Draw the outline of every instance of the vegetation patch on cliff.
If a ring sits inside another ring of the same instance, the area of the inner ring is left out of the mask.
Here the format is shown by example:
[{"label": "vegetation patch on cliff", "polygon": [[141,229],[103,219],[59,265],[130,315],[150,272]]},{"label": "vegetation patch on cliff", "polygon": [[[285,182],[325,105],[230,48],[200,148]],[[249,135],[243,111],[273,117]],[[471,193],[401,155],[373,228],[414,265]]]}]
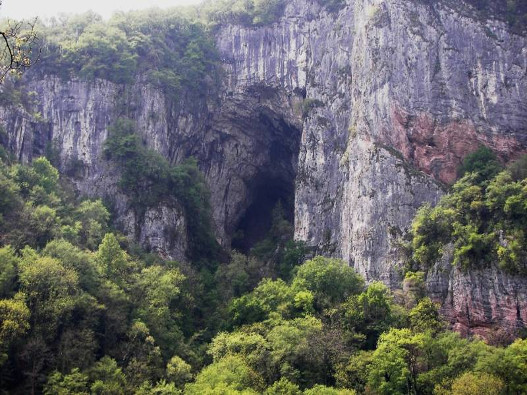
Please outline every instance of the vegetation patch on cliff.
[{"label": "vegetation patch on cliff", "polygon": [[185,18],[176,10],[169,12],[158,10],[116,13],[109,21],[104,22],[100,16],[90,13],[74,16],[58,21],[43,30],[46,48],[42,55],[38,70],[43,73],[59,75],[66,79],[76,75],[89,80],[96,78],[104,79],[120,84],[128,84],[134,82],[139,77],[146,77],[147,81],[158,87],[170,97],[177,98],[183,89],[197,93],[204,94],[217,77],[215,64],[217,60],[217,55],[212,37],[204,25],[193,18]]},{"label": "vegetation patch on cliff", "polygon": [[442,199],[436,207],[425,205],[418,212],[412,224],[412,260],[419,268],[428,268],[441,257],[446,245],[454,244],[454,264],[462,267],[467,270],[497,261],[501,268],[513,273],[527,274],[527,180],[525,176],[525,157],[519,160],[503,171],[501,166],[493,154],[487,148],[483,147],[472,154],[468,155],[460,169],[462,177],[452,188],[451,192]]}]

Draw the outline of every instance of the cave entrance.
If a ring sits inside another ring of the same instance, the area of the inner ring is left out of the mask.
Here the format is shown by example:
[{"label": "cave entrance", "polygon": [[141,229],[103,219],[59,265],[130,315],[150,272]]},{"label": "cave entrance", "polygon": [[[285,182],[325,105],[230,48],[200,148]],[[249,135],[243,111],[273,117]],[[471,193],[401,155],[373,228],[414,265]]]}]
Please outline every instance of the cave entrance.
[{"label": "cave entrance", "polygon": [[265,239],[271,228],[273,220],[273,211],[279,204],[282,206],[283,218],[292,224],[294,220],[294,180],[289,181],[262,175],[252,187],[251,193],[252,197],[251,202],[244,214],[239,221],[230,246],[246,255],[254,245]]},{"label": "cave entrance", "polygon": [[292,224],[294,223],[294,217],[295,183],[301,132],[298,128],[284,121],[284,119],[275,113],[261,112],[257,118],[258,122],[254,127],[258,129],[262,138],[259,150],[259,155],[264,155],[266,159],[256,170],[251,178],[244,180],[247,191],[247,198],[234,224],[234,230],[231,234],[231,247],[246,254],[259,242],[265,239],[271,229],[273,218],[273,209],[280,203],[282,207],[282,217]]}]

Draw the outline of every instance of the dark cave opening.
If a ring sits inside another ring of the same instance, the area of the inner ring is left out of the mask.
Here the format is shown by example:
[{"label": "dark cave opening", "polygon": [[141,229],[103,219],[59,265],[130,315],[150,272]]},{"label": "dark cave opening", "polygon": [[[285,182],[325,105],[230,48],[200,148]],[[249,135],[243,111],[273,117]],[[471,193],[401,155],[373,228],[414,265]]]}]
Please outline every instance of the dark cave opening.
[{"label": "dark cave opening", "polygon": [[252,187],[251,193],[253,196],[251,203],[239,221],[231,243],[231,247],[243,253],[247,254],[253,246],[264,239],[267,235],[272,225],[272,213],[279,203],[282,205],[283,212],[285,219],[291,223],[294,221],[294,180],[289,181],[265,176],[261,176],[258,180]]},{"label": "dark cave opening", "polygon": [[275,207],[281,202],[284,218],[293,225],[294,219],[295,182],[297,169],[297,164],[301,133],[299,129],[289,124],[275,114],[261,112],[257,118],[259,122],[253,127],[260,131],[261,140],[260,153],[265,153],[266,160],[261,164],[251,178],[245,180],[247,191],[247,198],[236,222],[231,237],[231,247],[246,254],[259,242],[265,239],[272,225],[272,214]]}]

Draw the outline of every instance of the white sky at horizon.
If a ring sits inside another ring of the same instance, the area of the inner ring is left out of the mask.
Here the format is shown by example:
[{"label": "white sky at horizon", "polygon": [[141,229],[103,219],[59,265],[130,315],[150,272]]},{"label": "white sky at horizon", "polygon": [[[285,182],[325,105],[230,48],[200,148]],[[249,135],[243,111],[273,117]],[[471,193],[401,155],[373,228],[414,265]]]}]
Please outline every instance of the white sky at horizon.
[{"label": "white sky at horizon", "polygon": [[199,4],[203,0],[89,0],[85,1],[71,0],[3,0],[0,9],[0,18],[5,18],[21,20],[22,19],[32,19],[36,17],[44,21],[49,18],[61,14],[77,14],[92,10],[107,19],[116,11],[124,11],[144,9],[155,7],[161,8],[165,8],[195,4]]}]

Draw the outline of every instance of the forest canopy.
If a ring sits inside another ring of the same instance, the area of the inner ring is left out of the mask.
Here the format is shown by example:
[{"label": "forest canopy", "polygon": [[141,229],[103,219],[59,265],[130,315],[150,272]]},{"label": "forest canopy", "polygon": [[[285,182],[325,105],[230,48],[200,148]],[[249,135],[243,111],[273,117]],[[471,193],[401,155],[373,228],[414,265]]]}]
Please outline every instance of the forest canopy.
[{"label": "forest canopy", "polygon": [[[320,257],[304,259],[302,247],[283,240],[290,231],[279,207],[273,212],[274,223],[267,238],[246,255],[232,252],[230,260],[196,271],[197,266],[164,260],[144,252],[114,229],[110,212],[101,200],[79,200],[67,192],[67,184],[46,158],[38,158],[30,165],[0,163],[0,235],[0,388],[10,392],[141,394],[263,393],[272,394],[343,394],[366,393],[393,394],[421,393],[426,394],[460,393],[467,385],[490,394],[527,392],[527,341],[517,340],[506,347],[499,345],[508,339],[497,334],[494,346],[475,339],[464,339],[447,329],[436,304],[424,295],[423,273],[407,273],[407,279],[413,283],[406,293],[395,295],[381,282],[366,284],[363,278],[340,260]],[[489,188],[507,173],[501,173],[486,182]]]}]

